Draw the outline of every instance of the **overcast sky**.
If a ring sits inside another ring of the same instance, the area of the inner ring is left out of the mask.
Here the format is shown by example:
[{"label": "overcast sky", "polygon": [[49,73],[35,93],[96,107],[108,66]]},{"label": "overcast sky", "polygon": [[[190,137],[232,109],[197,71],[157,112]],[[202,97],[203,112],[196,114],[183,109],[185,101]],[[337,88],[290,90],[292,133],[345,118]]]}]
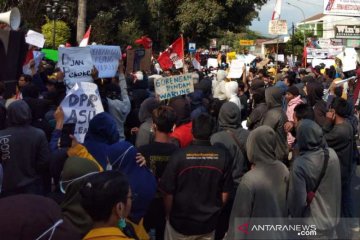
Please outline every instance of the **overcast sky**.
[{"label": "overcast sky", "polygon": [[[283,2],[282,4],[281,19],[286,20],[290,29],[292,22],[296,23],[303,20],[303,16],[302,12],[298,9],[294,7],[287,4],[288,3],[292,4],[297,6],[303,10],[306,18],[308,18],[319,13],[322,13],[323,9],[323,0],[282,0]],[[271,18],[272,14],[275,4],[276,0],[269,0],[267,4],[264,5],[259,13],[260,21],[256,19],[252,22],[252,26],[249,26],[251,30],[259,32],[265,35],[269,34],[268,33],[268,23]]]}]

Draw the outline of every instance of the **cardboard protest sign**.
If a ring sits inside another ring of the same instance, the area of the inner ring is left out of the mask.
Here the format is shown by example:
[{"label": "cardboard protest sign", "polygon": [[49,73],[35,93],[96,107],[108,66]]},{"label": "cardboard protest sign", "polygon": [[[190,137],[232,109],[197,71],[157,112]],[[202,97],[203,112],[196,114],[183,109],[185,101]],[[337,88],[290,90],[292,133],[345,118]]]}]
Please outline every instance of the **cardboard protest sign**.
[{"label": "cardboard protest sign", "polygon": [[59,60],[58,64],[61,69],[65,75],[64,80],[68,88],[71,89],[76,83],[83,82],[91,82],[93,81],[91,73],[93,67],[93,63],[90,48],[86,47],[85,48],[81,47],[75,47],[71,48],[59,48],[58,53],[59,51]]},{"label": "cardboard protest sign", "polygon": [[207,68],[214,67],[214,68],[218,68],[218,60],[215,58],[209,58],[207,61]]},{"label": "cardboard protest sign", "polygon": [[101,100],[98,90],[97,85],[92,83],[86,82],[79,82],[81,83],[76,83],[72,89],[70,89],[61,104],[65,116],[64,123],[75,123],[76,125],[74,135],[79,142],[83,144],[86,133],[87,133],[90,120],[96,115],[104,111]]},{"label": "cardboard protest sign", "polygon": [[346,48],[343,52],[338,55],[337,54],[337,58],[341,59],[343,67],[343,72],[351,71],[356,69],[356,65],[357,59],[358,58],[356,50],[353,48]]},{"label": "cardboard protest sign", "polygon": [[25,39],[26,43],[27,43],[34,46],[41,48],[43,48],[45,43],[45,39],[43,34],[36,32],[32,30],[29,30],[26,35]]},{"label": "cardboard protest sign", "polygon": [[243,73],[244,62],[241,60],[234,60],[231,62],[230,69],[230,70],[227,77],[230,78],[241,78],[241,77]]},{"label": "cardboard protest sign", "polygon": [[139,49],[133,50],[135,49],[129,49],[131,50],[127,50],[127,58],[126,69],[126,73],[132,73],[138,71],[150,71],[151,69],[151,65],[152,49]]},{"label": "cardboard protest sign", "polygon": [[190,73],[191,74],[179,75],[173,76],[156,79],[154,79],[155,93],[159,96],[160,100],[163,100],[173,98],[177,96],[184,95],[194,92],[194,87],[193,83],[192,74]]},{"label": "cardboard protest sign", "polygon": [[115,76],[118,69],[119,61],[121,57],[121,50],[119,46],[113,46],[95,45],[91,45],[90,48],[93,63],[97,69],[99,73],[99,78],[110,78]]}]

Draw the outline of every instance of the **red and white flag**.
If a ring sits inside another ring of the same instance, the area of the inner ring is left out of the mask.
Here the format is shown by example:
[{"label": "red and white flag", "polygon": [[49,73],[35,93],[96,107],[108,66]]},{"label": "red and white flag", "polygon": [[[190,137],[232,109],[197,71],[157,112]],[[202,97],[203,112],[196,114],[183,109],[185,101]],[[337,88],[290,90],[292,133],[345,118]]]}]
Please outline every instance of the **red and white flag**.
[{"label": "red and white flag", "polygon": [[200,56],[200,52],[196,52],[195,55],[195,57],[192,61],[192,63],[195,69],[200,70],[201,70],[201,66],[200,61],[201,61]]},{"label": "red and white flag", "polygon": [[276,0],[275,6],[272,16],[272,20],[278,20],[280,19],[282,4],[282,0]]},{"label": "red and white flag", "polygon": [[91,24],[84,36],[81,42],[80,41],[79,47],[86,47],[88,44],[90,38],[91,28]]},{"label": "red and white flag", "polygon": [[25,60],[23,64],[23,74],[31,75],[32,72],[30,66],[31,63],[34,58],[33,50],[31,49],[29,49],[26,55]]},{"label": "red and white flag", "polygon": [[165,70],[171,69],[174,64],[176,69],[179,69],[184,67],[184,62],[183,64],[184,56],[184,42],[183,37],[180,37],[163,52],[162,52],[158,58],[158,61],[162,69]]}]

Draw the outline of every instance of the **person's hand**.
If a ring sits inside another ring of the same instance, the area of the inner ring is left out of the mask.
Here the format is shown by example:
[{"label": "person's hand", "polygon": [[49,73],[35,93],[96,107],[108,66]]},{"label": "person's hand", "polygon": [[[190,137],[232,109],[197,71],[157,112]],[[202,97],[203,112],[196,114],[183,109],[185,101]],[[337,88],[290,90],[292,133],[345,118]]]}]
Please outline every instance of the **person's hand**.
[{"label": "person's hand", "polygon": [[77,140],[75,136],[74,135],[70,135],[70,137],[72,140],[71,148],[72,147],[73,148],[80,144]]},{"label": "person's hand", "polygon": [[136,158],[136,163],[141,167],[145,166],[146,164],[146,160],[144,156],[140,153],[137,153]]},{"label": "person's hand", "polygon": [[133,127],[131,130],[131,134],[133,135],[137,135],[139,131],[139,128],[137,127]]},{"label": "person's hand", "polygon": [[292,130],[294,126],[294,122],[289,121],[285,123],[284,128],[285,132],[287,133],[291,131]]},{"label": "person's hand", "polygon": [[58,71],[56,74],[56,81],[61,82],[63,81],[65,76],[63,72],[62,71]]},{"label": "person's hand", "polygon": [[54,115],[54,117],[56,121],[56,129],[61,130],[63,128],[64,120],[64,114],[63,109],[59,106],[55,112]]},{"label": "person's hand", "polygon": [[91,75],[93,79],[94,80],[98,79],[99,72],[98,71],[96,67],[94,65],[93,68],[91,71]]}]

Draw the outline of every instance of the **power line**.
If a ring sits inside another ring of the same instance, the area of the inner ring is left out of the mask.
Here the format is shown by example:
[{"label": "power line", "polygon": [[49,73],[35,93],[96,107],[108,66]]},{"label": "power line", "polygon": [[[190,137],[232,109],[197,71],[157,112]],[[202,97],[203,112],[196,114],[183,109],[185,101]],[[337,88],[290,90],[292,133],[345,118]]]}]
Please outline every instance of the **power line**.
[{"label": "power line", "polygon": [[307,2],[302,0],[298,0],[296,1],[300,2],[311,5],[318,6],[322,6],[322,5],[314,3]]}]

